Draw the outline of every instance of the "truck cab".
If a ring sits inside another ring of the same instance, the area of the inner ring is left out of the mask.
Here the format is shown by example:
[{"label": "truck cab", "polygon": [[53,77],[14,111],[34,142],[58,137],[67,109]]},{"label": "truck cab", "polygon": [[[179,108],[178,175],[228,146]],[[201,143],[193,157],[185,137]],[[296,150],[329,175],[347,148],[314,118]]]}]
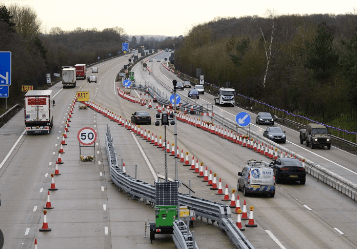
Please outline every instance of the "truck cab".
[{"label": "truck cab", "polygon": [[217,105],[226,105],[235,106],[235,89],[231,88],[220,88],[218,92],[218,96],[215,98],[214,98],[216,106]]},{"label": "truck cab", "polygon": [[309,146],[311,143],[311,149],[313,149],[318,146],[322,147],[326,146],[330,151],[331,145],[331,136],[328,132],[328,129],[323,125],[315,123],[310,123],[306,125],[306,129],[300,129],[300,144],[303,144],[304,141],[306,141],[306,146]]}]

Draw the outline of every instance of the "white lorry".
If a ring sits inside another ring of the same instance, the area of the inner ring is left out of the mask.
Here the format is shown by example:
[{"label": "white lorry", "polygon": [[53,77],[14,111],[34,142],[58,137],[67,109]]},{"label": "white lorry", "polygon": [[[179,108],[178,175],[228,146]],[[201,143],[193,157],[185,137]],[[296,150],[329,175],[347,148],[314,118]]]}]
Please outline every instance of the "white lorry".
[{"label": "white lorry", "polygon": [[24,108],[25,124],[27,134],[40,134],[42,133],[49,134],[53,125],[53,110],[52,110],[54,103],[53,99],[52,90],[29,90],[25,95],[25,104]]},{"label": "white lorry", "polygon": [[73,67],[64,66],[62,69],[62,82],[63,88],[68,87],[66,86],[76,87],[76,69],[77,68]]},{"label": "white lorry", "polygon": [[231,88],[220,88],[218,92],[218,97],[214,98],[216,106],[217,105],[228,105],[235,106],[235,89]]}]

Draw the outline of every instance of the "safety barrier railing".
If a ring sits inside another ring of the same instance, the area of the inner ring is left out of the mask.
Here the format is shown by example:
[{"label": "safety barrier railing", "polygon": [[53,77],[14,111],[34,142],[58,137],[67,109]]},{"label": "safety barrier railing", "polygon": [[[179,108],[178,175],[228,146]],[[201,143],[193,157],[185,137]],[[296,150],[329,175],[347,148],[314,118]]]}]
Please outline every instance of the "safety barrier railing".
[{"label": "safety barrier railing", "polygon": [[187,225],[181,220],[175,220],[174,222],[173,237],[172,235],[175,244],[177,248],[182,249],[198,249],[198,247],[194,239],[194,236],[187,227]]},{"label": "safety barrier railing", "polygon": [[[190,210],[194,210],[196,216],[203,217],[213,222],[217,222],[220,228],[224,230],[237,248],[247,249],[250,248],[254,248],[239,229],[234,224],[235,224],[231,219],[231,212],[230,207],[226,205],[179,193],[178,197],[180,204],[189,207]],[[156,202],[155,193],[155,187],[152,185],[134,178],[123,172],[122,165],[119,165],[113,143],[113,139],[110,134],[110,128],[107,126],[106,141],[106,147],[108,155],[108,159],[110,168],[111,179],[116,186],[124,192],[131,196],[132,199],[141,199],[151,203],[152,205]]]}]

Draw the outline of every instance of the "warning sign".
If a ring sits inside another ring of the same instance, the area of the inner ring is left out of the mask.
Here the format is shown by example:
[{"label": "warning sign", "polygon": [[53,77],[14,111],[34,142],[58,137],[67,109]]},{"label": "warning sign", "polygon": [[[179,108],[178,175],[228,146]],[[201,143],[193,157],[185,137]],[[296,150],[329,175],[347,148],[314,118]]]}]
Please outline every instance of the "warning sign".
[{"label": "warning sign", "polygon": [[29,90],[33,90],[33,86],[31,85],[22,85],[22,92],[28,92]]},{"label": "warning sign", "polygon": [[89,91],[80,91],[82,92],[77,92],[77,101],[89,101]]}]

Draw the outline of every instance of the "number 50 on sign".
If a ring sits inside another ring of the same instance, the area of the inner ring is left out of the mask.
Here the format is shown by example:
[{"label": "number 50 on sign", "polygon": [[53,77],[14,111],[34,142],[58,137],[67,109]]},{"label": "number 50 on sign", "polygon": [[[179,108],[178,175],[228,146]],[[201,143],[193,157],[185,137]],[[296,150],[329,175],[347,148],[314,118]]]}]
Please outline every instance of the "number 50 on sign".
[{"label": "number 50 on sign", "polygon": [[96,141],[97,135],[96,131],[92,128],[89,127],[85,127],[80,130],[79,131],[77,136],[78,140],[81,144],[86,146],[91,145]]}]

